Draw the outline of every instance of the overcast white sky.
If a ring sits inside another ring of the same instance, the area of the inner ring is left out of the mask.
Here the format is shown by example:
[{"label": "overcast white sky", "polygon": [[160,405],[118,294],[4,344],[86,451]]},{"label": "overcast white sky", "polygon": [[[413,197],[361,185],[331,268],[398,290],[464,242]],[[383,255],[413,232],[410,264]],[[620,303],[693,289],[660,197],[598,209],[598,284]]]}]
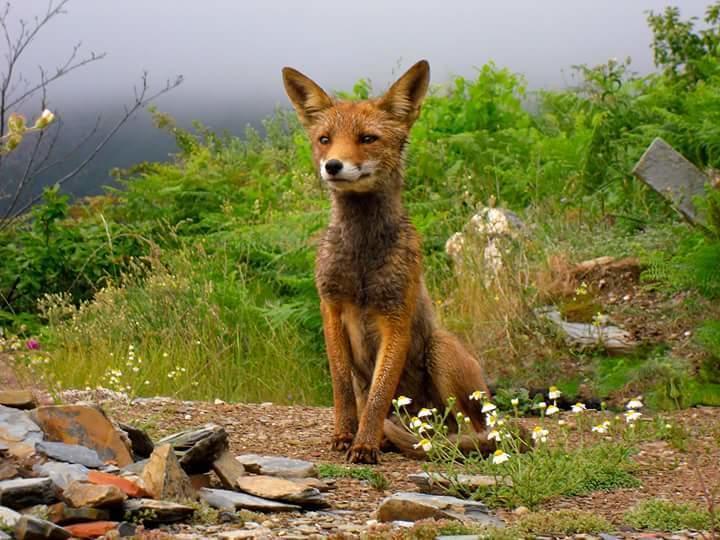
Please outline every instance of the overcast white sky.
[{"label": "overcast white sky", "polygon": [[[112,117],[132,95],[132,88],[143,70],[148,70],[156,84],[182,73],[186,83],[158,102],[159,108],[178,117],[184,123],[196,118],[215,128],[242,134],[245,123],[267,116],[276,105],[289,106],[281,84],[280,69],[287,64],[302,70],[327,89],[349,89],[359,77],[370,77],[378,91],[384,89],[399,72],[420,58],[429,59],[434,83],[446,82],[452,75],[473,76],[473,68],[490,60],[525,75],[531,88],[558,87],[570,81],[571,64],[598,64],[612,57],[632,56],[634,70],[644,73],[653,69],[645,11],[659,11],[669,4],[680,5],[683,16],[701,16],[710,0],[406,0],[137,0],[70,0],[67,14],[53,20],[28,51],[20,68],[29,77],[36,75],[38,64],[50,68],[61,63],[76,42],[83,41],[83,51],[107,52],[107,59],[69,75],[51,89],[51,107],[65,113],[68,134],[82,130],[73,128],[73,121],[86,125],[99,113]],[[100,170],[148,159],[163,159],[172,148],[169,140],[157,147],[158,137],[145,116],[135,121],[132,134],[100,156]],[[11,18],[44,13],[49,0],[11,0]]]}]

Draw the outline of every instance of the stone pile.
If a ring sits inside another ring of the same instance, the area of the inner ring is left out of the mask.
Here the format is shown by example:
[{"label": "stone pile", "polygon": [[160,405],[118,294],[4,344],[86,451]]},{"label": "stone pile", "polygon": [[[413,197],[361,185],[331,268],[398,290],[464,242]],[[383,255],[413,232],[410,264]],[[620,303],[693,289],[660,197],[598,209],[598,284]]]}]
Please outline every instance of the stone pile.
[{"label": "stone pile", "polygon": [[118,538],[135,536],[138,526],[147,528],[188,521],[202,504],[229,513],[244,509],[259,512],[294,512],[323,509],[329,506],[323,493],[332,487],[332,483],[318,479],[314,465],[308,462],[271,456],[245,455],[237,458],[230,453],[227,433],[222,427],[212,424],[175,434],[154,443],[142,430],[112,421],[99,406],[92,404],[37,406],[29,392],[0,392],[0,539],[13,538],[20,540],[82,538]]}]

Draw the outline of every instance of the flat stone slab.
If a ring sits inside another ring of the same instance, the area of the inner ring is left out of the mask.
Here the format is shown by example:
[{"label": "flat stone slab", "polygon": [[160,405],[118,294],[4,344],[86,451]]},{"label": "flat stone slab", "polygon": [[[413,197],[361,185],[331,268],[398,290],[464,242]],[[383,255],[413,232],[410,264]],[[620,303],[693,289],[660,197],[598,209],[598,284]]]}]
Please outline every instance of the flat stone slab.
[{"label": "flat stone slab", "polygon": [[491,525],[500,527],[504,526],[503,522],[497,517],[490,515],[487,506],[480,502],[465,500],[456,497],[433,495],[410,492],[399,492],[383,500],[380,505],[377,512],[377,519],[382,522],[401,521],[416,521],[424,519],[450,519]]},{"label": "flat stone slab", "polygon": [[32,409],[36,407],[37,403],[32,393],[27,390],[0,390],[0,405],[18,409]]},{"label": "flat stone slab", "polygon": [[656,138],[648,148],[633,169],[633,174],[653,189],[670,201],[673,206],[687,219],[692,223],[701,224],[706,223],[706,217],[699,214],[693,202],[693,197],[705,195],[705,187],[710,181],[700,170],[661,138]]},{"label": "flat stone slab", "polygon": [[125,512],[134,518],[140,519],[145,523],[152,524],[173,523],[182,521],[188,518],[194,513],[194,508],[177,503],[162,501],[156,501],[152,499],[142,498],[144,499],[132,499],[125,501],[124,506]]},{"label": "flat stone slab", "polygon": [[265,456],[254,454],[237,455],[237,459],[249,473],[287,478],[304,478],[317,476],[317,472],[314,464],[305,460],[294,459],[278,456]]},{"label": "flat stone slab", "polygon": [[32,467],[34,472],[50,478],[56,486],[63,490],[67,488],[73,481],[86,481],[90,470],[86,467],[82,465],[61,462],[49,461],[42,464],[37,464]]},{"label": "flat stone slab", "polygon": [[36,450],[55,460],[69,463],[82,465],[91,468],[99,468],[104,465],[96,451],[86,447],[78,445],[46,441],[41,441],[35,444]]},{"label": "flat stone slab", "polygon": [[99,407],[84,405],[56,405],[40,407],[31,412],[32,419],[41,427],[49,440],[53,441],[79,445],[95,450],[103,462],[111,462],[121,467],[130,464],[133,460],[129,449],[121,434]]},{"label": "flat stone slab", "polygon": [[570,322],[564,320],[556,308],[538,308],[536,313],[554,323],[564,336],[568,344],[580,348],[597,347],[602,348],[611,353],[626,353],[635,349],[638,344],[632,337],[630,333],[614,325],[600,325]]},{"label": "flat stone slab", "polygon": [[244,493],[226,490],[207,488],[202,488],[199,492],[201,499],[211,506],[218,509],[225,510],[235,510],[244,509],[253,511],[272,512],[284,512],[301,511],[301,506],[269,500]]},{"label": "flat stone slab", "polygon": [[62,527],[48,521],[40,519],[34,516],[24,515],[20,519],[16,525],[15,530],[15,537],[20,540],[64,540],[71,537],[70,533]]},{"label": "flat stone slab", "polygon": [[6,447],[6,451],[15,456],[21,458],[28,457],[34,453],[36,443],[43,440],[43,433],[39,426],[34,422],[28,413],[20,410],[0,405],[0,444]]},{"label": "flat stone slab", "polygon": [[53,482],[50,478],[25,478],[0,481],[0,505],[15,509],[19,509],[40,504],[50,504],[57,501],[57,495],[55,486]]},{"label": "flat stone slab", "polygon": [[236,480],[237,487],[241,490],[255,496],[272,500],[276,500],[293,503],[305,506],[327,505],[318,489],[309,487],[286,479],[269,476],[244,476]]},{"label": "flat stone slab", "polygon": [[94,508],[116,506],[122,504],[128,496],[116,486],[104,485],[98,485],[78,482],[74,482],[64,491],[63,496],[66,502],[71,506],[77,508],[86,507],[90,507]]},{"label": "flat stone slab", "polygon": [[180,432],[161,439],[156,446],[170,444],[178,456],[181,465],[188,474],[199,474],[211,471],[213,462],[229,447],[227,432],[220,426],[213,424],[207,424],[201,428]]},{"label": "flat stone slab", "polygon": [[58,524],[74,523],[92,521],[105,521],[110,519],[110,513],[108,510],[95,508],[74,508],[62,502],[45,507],[46,509],[48,520]]}]

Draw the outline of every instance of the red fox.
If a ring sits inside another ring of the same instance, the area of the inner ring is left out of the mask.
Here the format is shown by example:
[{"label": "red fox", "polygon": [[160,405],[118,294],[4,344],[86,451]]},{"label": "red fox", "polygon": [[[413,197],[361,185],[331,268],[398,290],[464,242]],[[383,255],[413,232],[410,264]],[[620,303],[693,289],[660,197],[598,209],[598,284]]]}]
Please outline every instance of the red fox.
[{"label": "red fox", "polygon": [[455,397],[458,410],[470,418],[481,444],[489,444],[484,434],[486,427],[480,403],[469,398],[474,391],[489,392],[479,363],[452,334],[439,327],[423,277],[421,241],[403,206],[404,154],[411,128],[419,115],[429,82],[429,63],[423,60],[412,66],[381,98],[355,102],[334,100],[309,78],[289,66],[283,69],[284,87],[311,141],[314,161],[320,176],[329,189],[331,200],[330,223],[318,246],[316,261],[316,284],[321,301],[324,335],[332,380],[335,424],[332,448],[347,452],[348,460],[355,463],[377,463],[384,438],[406,454],[417,457],[422,452],[414,449],[415,437],[388,417],[393,398],[402,395],[411,397],[410,414],[422,408],[444,408],[449,397]]}]

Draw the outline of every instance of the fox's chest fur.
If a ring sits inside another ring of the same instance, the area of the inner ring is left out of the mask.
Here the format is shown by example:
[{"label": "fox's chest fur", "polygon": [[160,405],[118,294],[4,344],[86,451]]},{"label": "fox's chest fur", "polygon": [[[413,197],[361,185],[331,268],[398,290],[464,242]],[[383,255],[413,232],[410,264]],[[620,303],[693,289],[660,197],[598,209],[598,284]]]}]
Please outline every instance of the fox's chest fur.
[{"label": "fox's chest fur", "polygon": [[[413,340],[408,355],[407,367],[419,367],[424,361],[426,349],[433,325],[432,309],[423,283],[419,285],[421,292],[414,305],[407,306],[408,290],[413,284],[408,282],[408,276],[421,275],[419,268],[421,264],[420,238],[404,211],[399,213],[387,206],[387,201],[375,195],[355,195],[335,202],[330,224],[323,236],[318,248],[316,264],[316,283],[320,296],[329,301],[343,305],[342,322],[351,347],[353,371],[361,388],[370,384],[376,357],[380,344],[374,315],[378,313],[388,314],[394,312],[403,317],[409,316],[412,321]],[[407,373],[402,382],[416,387],[422,385],[415,378],[421,375],[419,370],[410,370],[412,374]]]}]

